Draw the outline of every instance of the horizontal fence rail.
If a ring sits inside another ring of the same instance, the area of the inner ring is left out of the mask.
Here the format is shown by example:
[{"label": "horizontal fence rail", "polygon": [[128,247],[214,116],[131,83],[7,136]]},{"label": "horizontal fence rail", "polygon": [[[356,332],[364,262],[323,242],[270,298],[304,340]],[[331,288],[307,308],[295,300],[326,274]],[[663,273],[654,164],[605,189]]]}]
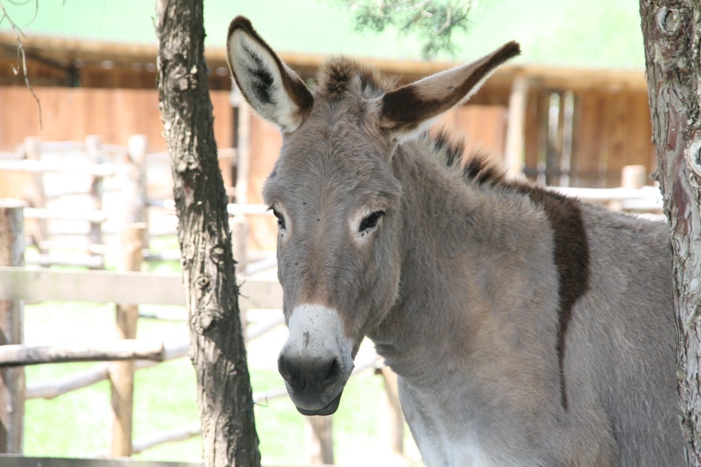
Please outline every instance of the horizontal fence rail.
[{"label": "horizontal fence rail", "polygon": [[[87,387],[109,378],[109,373],[111,365],[108,361],[94,366],[94,367],[74,373],[57,380],[47,383],[28,385],[26,389],[25,398],[30,399],[40,398],[49,400],[70,392]],[[189,349],[189,343],[182,343],[175,345],[166,345],[163,352],[163,357],[160,362],[148,360],[137,360],[135,364],[135,369],[139,370],[152,367],[161,362],[169,361],[175,359],[185,357]]]},{"label": "horizontal fence rail", "polygon": [[644,186],[640,188],[625,188],[621,187],[611,188],[591,188],[569,187],[548,187],[552,190],[568,196],[576,197],[585,202],[591,202],[637,200],[648,200],[654,207],[662,209],[662,195],[658,187],[650,186]]},{"label": "horizontal fence rail", "polygon": [[0,454],[0,464],[4,467],[203,467],[203,464],[195,463],[173,462],[139,461],[120,459],[83,459],[61,458],[33,457],[28,457],[12,455]]},{"label": "horizontal fence rail", "polygon": [[107,343],[89,343],[90,347],[86,349],[86,344],[74,345],[30,346],[20,345],[0,345],[0,367],[32,365],[36,364],[74,362],[132,360],[141,359],[159,361],[164,361],[164,347],[162,342],[156,342],[133,339],[125,339]]},{"label": "horizontal fence rail", "polygon": [[15,171],[31,173],[56,173],[89,175],[97,177],[110,177],[116,175],[117,171],[114,165],[108,164],[94,164],[90,165],[78,164],[68,164],[61,162],[44,161],[34,160],[0,160],[0,171]]},{"label": "horizontal fence rail", "polygon": [[[163,275],[137,272],[77,271],[37,270],[5,266],[0,268],[0,300],[23,300],[27,302],[56,301],[81,301],[160,305],[186,305],[181,275]],[[241,283],[239,304],[241,308],[279,309],[282,302],[282,288],[276,280],[246,279]]]}]

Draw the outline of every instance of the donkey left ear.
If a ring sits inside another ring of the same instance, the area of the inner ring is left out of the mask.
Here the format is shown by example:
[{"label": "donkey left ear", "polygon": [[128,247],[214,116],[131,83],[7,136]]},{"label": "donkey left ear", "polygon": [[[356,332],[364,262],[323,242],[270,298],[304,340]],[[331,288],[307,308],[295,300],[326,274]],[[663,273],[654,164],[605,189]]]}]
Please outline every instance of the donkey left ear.
[{"label": "donkey left ear", "polygon": [[286,65],[279,58],[262,38],[257,33],[248,19],[239,15],[230,24],[227,42],[227,58],[231,73],[246,99],[261,116],[278,125],[283,132],[290,133],[301,125],[313,106],[313,96],[302,80]]},{"label": "donkey left ear", "polygon": [[520,45],[513,41],[506,44],[494,52],[472,63],[435,74],[385,94],[382,100],[380,127],[389,133],[393,139],[405,139],[417,134],[433,123],[434,119],[458,104],[467,101],[481,86],[498,67],[508,60],[520,54]]}]

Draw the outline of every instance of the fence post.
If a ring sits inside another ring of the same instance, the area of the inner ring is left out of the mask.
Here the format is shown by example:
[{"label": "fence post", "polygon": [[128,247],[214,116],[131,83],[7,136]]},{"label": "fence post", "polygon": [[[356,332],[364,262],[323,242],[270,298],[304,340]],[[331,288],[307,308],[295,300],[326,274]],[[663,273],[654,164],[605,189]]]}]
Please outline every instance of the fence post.
[{"label": "fence post", "polygon": [[[23,367],[0,369],[0,453],[21,453],[23,445],[23,425],[25,390],[25,375]],[[23,210],[25,203],[17,200],[0,199],[0,266],[24,266],[24,221]],[[0,301],[0,345],[23,344],[23,301]]]},{"label": "fence post", "polygon": [[[47,207],[44,177],[44,173],[38,173],[32,176],[33,183],[32,190],[29,197],[31,207],[43,208]],[[48,230],[48,222],[44,219],[35,219],[32,223],[33,229],[26,233],[33,238],[35,245],[41,254],[46,253],[47,249],[41,243],[49,239]],[[24,143],[24,159],[40,161],[41,157],[40,139],[36,137],[27,137]]]},{"label": "fence post", "polygon": [[[88,135],[85,139],[86,152],[91,163],[99,164],[104,162],[104,157],[100,149],[101,141],[100,137],[96,135]],[[90,195],[92,199],[92,209],[98,211],[102,209],[102,203],[104,180],[103,176],[94,176],[90,190]],[[96,246],[102,244],[102,226],[100,222],[90,222],[89,243]],[[104,256],[99,255],[102,260],[102,264],[101,268],[104,268]]]},{"label": "fence post", "polygon": [[149,245],[147,199],[148,199],[147,186],[146,157],[148,146],[148,138],[144,135],[133,135],[129,138],[128,145],[128,163],[123,184],[126,196],[125,203],[127,211],[123,218],[126,223],[144,223],[145,227],[142,242],[144,248],[148,249]]},{"label": "fence post", "polygon": [[384,392],[381,417],[381,431],[386,433],[387,441],[392,452],[399,454],[403,454],[404,448],[404,419],[399,400],[397,381],[397,375],[388,366],[383,366],[380,370],[384,383]]},{"label": "fence post", "polygon": [[505,159],[508,173],[511,177],[518,178],[524,177],[525,157],[525,136],[526,132],[525,127],[527,107],[530,83],[527,77],[521,76],[517,76],[512,85],[509,103],[507,120],[505,152]]},{"label": "fence post", "polygon": [[621,188],[639,189],[646,185],[647,180],[648,182],[647,170],[644,165],[627,165],[622,168],[621,179]]},{"label": "fence post", "polygon": [[[236,215],[230,221],[232,241],[232,250],[238,273],[245,274],[248,262],[247,251],[247,242],[249,231],[249,225],[245,215]],[[248,329],[247,308],[244,306],[239,306],[239,313],[242,326],[242,331],[244,339],[244,344],[248,344]]]},{"label": "fence post", "polygon": [[[130,457],[132,452],[133,404],[134,361],[115,362],[110,366],[112,427],[110,441],[110,457]],[[121,272],[134,271],[139,271],[141,267],[143,245],[142,240],[145,228],[145,224],[132,224],[123,230],[120,241],[120,255],[116,269]],[[117,339],[135,339],[137,334],[138,304],[116,304],[116,321]]]},{"label": "fence post", "polygon": [[334,463],[332,422],[333,416],[304,416],[304,442],[305,462],[311,465],[330,464]]},{"label": "fence post", "polygon": [[[250,128],[251,110],[247,102],[242,98],[239,88],[235,87],[232,91],[236,97],[234,103],[238,109],[237,128],[236,167],[235,202],[242,205],[248,203],[248,193],[250,170]],[[232,231],[232,241],[234,258],[237,262],[237,269],[240,274],[244,274],[248,263],[248,239],[250,231],[250,225],[245,215],[238,215],[233,218]],[[246,308],[240,308],[240,317],[245,343],[247,334],[247,312]]]}]

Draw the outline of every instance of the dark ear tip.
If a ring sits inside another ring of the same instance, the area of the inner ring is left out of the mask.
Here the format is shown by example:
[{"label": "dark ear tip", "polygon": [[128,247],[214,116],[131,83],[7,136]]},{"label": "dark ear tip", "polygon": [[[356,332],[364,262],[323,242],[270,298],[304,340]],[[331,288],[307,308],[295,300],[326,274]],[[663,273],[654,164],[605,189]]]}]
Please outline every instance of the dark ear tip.
[{"label": "dark ear tip", "polygon": [[519,43],[515,41],[510,41],[502,47],[503,52],[510,58],[517,56],[521,54],[521,48]]},{"label": "dark ear tip", "polygon": [[234,18],[230,23],[228,31],[227,38],[231,37],[231,36],[236,29],[242,29],[248,32],[253,32],[254,29],[250,20],[246,16],[239,15]]}]

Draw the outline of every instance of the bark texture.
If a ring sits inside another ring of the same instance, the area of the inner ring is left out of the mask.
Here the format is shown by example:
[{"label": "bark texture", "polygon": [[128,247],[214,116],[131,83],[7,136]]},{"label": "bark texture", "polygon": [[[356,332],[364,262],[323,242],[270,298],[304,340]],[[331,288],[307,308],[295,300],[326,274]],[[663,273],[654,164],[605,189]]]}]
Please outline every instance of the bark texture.
[{"label": "bark texture", "polygon": [[159,38],[158,71],[158,85],[165,136],[171,157],[176,207],[179,221],[178,233],[189,318],[191,344],[190,357],[196,370],[205,466],[260,466],[257,435],[255,429],[252,393],[238,306],[238,295],[226,207],[227,202],[218,163],[203,46],[204,36],[203,0],[158,0],[157,5],[157,30]]},{"label": "bark texture", "polygon": [[645,47],[650,106],[652,113],[653,138],[656,145],[659,163],[657,176],[664,198],[664,209],[670,223],[670,244],[674,257],[673,270],[675,289],[676,320],[678,333],[677,352],[679,388],[682,427],[686,441],[686,452],[689,465],[701,467],[701,373],[701,243],[701,119],[699,113],[701,98],[701,61],[699,56],[701,41],[701,3],[697,0],[640,0],[640,9]]}]

